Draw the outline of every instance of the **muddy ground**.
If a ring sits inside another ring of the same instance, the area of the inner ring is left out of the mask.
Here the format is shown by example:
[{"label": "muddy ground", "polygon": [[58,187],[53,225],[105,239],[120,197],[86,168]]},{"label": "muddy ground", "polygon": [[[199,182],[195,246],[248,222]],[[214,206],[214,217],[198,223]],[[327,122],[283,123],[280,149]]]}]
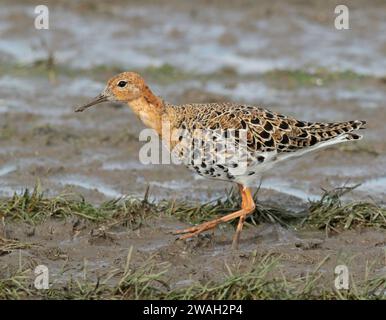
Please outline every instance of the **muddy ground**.
[{"label": "muddy ground", "polygon": [[[75,280],[95,285],[98,280],[115,286],[121,277],[130,252],[130,272],[141,271],[145,265],[152,265],[155,273],[166,270],[162,278],[168,285],[168,290],[175,290],[212,282],[221,283],[231,274],[247,274],[268,258],[278,261],[269,277],[280,279],[284,276],[289,282],[302,277],[305,285],[308,274],[317,277],[316,287],[334,291],[335,267],[342,264],[349,268],[351,285],[359,285],[371,279],[381,279],[385,274],[386,244],[385,231],[368,228],[362,230],[346,231],[334,236],[327,237],[320,231],[296,231],[282,227],[278,224],[264,224],[247,228],[243,233],[240,249],[232,252],[230,246],[233,227],[223,227],[220,231],[188,241],[177,241],[170,231],[187,226],[171,218],[163,217],[149,220],[146,225],[132,232],[123,226],[108,228],[76,219],[68,219],[64,221],[49,220],[34,227],[19,223],[8,223],[4,231],[9,239],[17,239],[23,243],[27,243],[31,247],[15,250],[11,250],[1,256],[2,273],[5,278],[17,270],[27,270],[26,274],[31,283],[34,278],[32,272],[37,265],[44,265],[49,267],[51,288],[65,290],[71,281]],[[284,296],[281,292],[277,292],[279,298]]]},{"label": "muddy ground", "polygon": [[[202,203],[224,196],[227,185],[198,178],[182,167],[167,165],[142,165],[138,159],[138,152],[143,143],[138,141],[138,134],[143,127],[127,107],[108,103],[82,114],[75,114],[72,107],[98,94],[110,76],[126,69],[142,73],[156,93],[172,103],[226,101],[256,104],[305,120],[335,121],[357,119],[367,120],[368,126],[363,141],[331,148],[282,165],[264,176],[259,194],[260,203],[272,204],[299,212],[309,207],[309,200],[319,199],[324,191],[346,184],[362,184],[344,197],[345,201],[369,201],[384,207],[386,190],[386,89],[386,5],[378,0],[365,5],[362,1],[350,2],[350,30],[337,31],[333,25],[335,1],[294,2],[287,4],[271,1],[243,1],[230,5],[218,1],[178,2],[170,1],[163,3],[114,1],[108,4],[71,1],[50,3],[50,30],[33,29],[34,1],[3,1],[0,13],[0,197],[4,199],[38,184],[48,198],[65,193],[82,194],[88,201],[97,205],[107,200],[128,195],[142,198],[149,185],[151,200],[156,202],[166,199]],[[20,250],[12,250],[0,256],[1,270],[14,271],[21,265],[48,265],[53,283],[65,283],[72,277],[84,277],[85,271],[91,279],[125,265],[129,249],[133,247],[132,268],[142,265],[150,258],[156,263],[169,263],[167,277],[171,287],[189,285],[197,281],[222,280],[230,269],[245,270],[266,255],[280,256],[281,267],[291,277],[301,276],[313,270],[328,256],[321,269],[326,287],[332,286],[335,265],[347,264],[354,278],[363,279],[367,276],[384,276],[386,271],[386,231],[381,228],[361,228],[327,236],[323,231],[294,229],[267,223],[246,228],[239,252],[229,251],[233,228],[226,225],[212,235],[188,242],[176,242],[170,231],[188,225],[171,216],[151,217],[136,231],[121,226],[100,230],[101,224],[74,218],[63,220],[49,219],[34,226],[6,217],[0,231],[0,237],[35,244]]]}]

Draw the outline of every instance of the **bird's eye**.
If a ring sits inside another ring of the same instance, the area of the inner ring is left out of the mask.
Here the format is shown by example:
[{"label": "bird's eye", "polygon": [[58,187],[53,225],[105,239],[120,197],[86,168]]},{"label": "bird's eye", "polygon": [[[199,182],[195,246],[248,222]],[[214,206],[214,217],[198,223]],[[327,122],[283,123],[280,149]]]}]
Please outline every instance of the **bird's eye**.
[{"label": "bird's eye", "polygon": [[125,87],[127,83],[127,81],[119,81],[118,84],[119,87]]}]

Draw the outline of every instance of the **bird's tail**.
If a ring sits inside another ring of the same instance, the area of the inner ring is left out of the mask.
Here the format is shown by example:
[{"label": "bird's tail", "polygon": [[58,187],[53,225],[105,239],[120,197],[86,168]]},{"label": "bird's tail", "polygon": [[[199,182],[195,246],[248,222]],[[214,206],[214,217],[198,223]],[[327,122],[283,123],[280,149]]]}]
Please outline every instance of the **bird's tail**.
[{"label": "bird's tail", "polygon": [[306,152],[342,142],[361,139],[362,137],[357,131],[364,128],[366,121],[355,120],[353,121],[329,123],[319,122],[302,122],[303,125],[300,129],[299,127],[291,134],[290,139],[291,146],[287,152],[298,151]]},{"label": "bird's tail", "polygon": [[329,123],[316,122],[311,124],[307,129],[308,133],[314,135],[318,138],[319,142],[322,142],[338,138],[342,138],[338,140],[358,140],[362,138],[362,135],[358,134],[356,130],[365,129],[366,121],[360,120],[354,120],[352,121]]}]

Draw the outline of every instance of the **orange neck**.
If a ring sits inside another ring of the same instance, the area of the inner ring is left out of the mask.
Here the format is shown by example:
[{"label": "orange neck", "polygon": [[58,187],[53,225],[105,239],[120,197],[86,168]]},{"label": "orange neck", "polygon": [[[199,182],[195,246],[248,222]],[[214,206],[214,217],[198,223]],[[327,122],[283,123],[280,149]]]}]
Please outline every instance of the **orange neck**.
[{"label": "orange neck", "polygon": [[134,112],[141,120],[146,126],[154,129],[160,136],[162,131],[162,116],[165,110],[165,106],[163,101],[158,97],[152,93],[150,89],[146,86],[144,90],[142,95],[138,98],[133,100],[128,103]]}]

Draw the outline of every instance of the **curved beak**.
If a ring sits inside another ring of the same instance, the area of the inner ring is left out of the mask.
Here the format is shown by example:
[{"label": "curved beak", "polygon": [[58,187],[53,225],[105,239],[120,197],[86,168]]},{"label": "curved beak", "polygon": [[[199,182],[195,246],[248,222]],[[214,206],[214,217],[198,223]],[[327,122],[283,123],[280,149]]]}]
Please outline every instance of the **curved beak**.
[{"label": "curved beak", "polygon": [[107,96],[100,94],[88,103],[80,106],[76,107],[75,112],[82,112],[86,109],[94,105],[104,102],[108,100]]}]

